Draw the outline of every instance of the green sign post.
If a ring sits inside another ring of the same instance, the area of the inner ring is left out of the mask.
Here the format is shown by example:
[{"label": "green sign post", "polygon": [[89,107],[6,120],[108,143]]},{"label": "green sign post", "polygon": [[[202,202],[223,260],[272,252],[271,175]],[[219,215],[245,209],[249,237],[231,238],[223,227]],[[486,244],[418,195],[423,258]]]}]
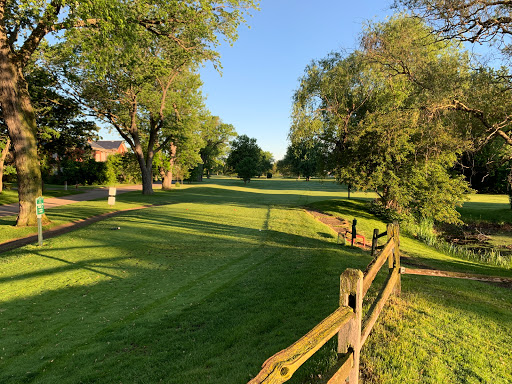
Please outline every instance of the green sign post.
[{"label": "green sign post", "polygon": [[42,216],[44,213],[44,200],[42,196],[36,198],[36,210],[38,226],[38,245],[41,246],[43,245],[42,223]]}]

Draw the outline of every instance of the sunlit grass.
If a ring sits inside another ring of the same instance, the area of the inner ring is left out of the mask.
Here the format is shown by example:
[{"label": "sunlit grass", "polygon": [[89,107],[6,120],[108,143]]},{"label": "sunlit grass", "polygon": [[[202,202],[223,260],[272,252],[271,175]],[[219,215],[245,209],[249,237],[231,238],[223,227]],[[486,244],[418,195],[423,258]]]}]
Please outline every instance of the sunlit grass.
[{"label": "sunlit grass", "polygon": [[[346,268],[364,269],[370,260],[368,252],[336,245],[336,233],[306,214],[302,208],[306,203],[350,220],[356,216],[359,230],[368,237],[376,226],[383,232],[387,225],[365,211],[365,197],[346,201],[346,190],[335,184],[287,180],[255,180],[246,186],[234,179],[219,179],[201,184],[190,184],[171,192],[156,191],[150,198],[134,193],[119,195],[117,208],[156,203],[164,205],[127,213],[47,241],[43,247],[29,246],[0,255],[0,321],[3,341],[0,350],[0,382],[10,383],[120,383],[244,383],[254,376],[267,358],[296,341],[337,307],[340,275]],[[511,290],[483,283],[403,275],[403,296],[387,308],[363,351],[364,371],[370,383],[446,382],[481,382],[505,383],[511,380],[510,329]],[[415,240],[402,237],[402,252],[438,269],[512,276],[512,272],[497,267],[453,259]],[[104,200],[56,208],[48,212],[53,220],[63,222],[109,210]],[[297,372],[291,383],[308,383],[333,362],[335,344],[331,341],[315,359]],[[376,280],[382,283],[385,273]]]},{"label": "sunlit grass", "polygon": [[[337,303],[339,273],[349,266],[362,267],[370,258],[365,254],[352,255],[348,249],[339,248],[324,226],[310,217],[300,208],[270,204],[273,199],[291,203],[289,194],[281,197],[274,192],[238,192],[220,187],[209,199],[193,193],[200,187],[191,186],[170,193],[158,192],[152,198],[161,203],[168,199],[172,204],[127,213],[57,238],[47,240],[42,248],[30,246],[3,255],[0,264],[0,314],[4,349],[0,351],[0,382],[74,383],[79,382],[141,382],[206,383],[245,382],[258,371],[261,363],[278,349],[286,347],[334,309]],[[141,203],[138,195],[127,196],[124,204]],[[92,203],[83,210],[92,210]],[[296,194],[295,201],[303,198]]]},{"label": "sunlit grass", "polygon": [[[342,197],[346,195],[346,188],[332,181],[297,181],[289,179],[256,179],[246,185],[238,179],[223,177],[215,177],[202,183],[185,184],[171,192],[156,189],[154,195],[144,196],[139,192],[133,192],[117,195],[115,207],[108,206],[106,197],[93,201],[80,202],[51,209],[46,211],[47,216],[51,222],[42,229],[46,230],[70,222],[114,211],[126,209],[149,204],[162,204],[178,202],[182,200],[193,201],[209,204],[236,204],[240,203],[257,204],[277,204],[294,206],[305,205],[312,201]],[[0,243],[3,242],[37,233],[37,228],[33,227],[15,228],[16,216],[0,217]],[[373,197],[371,193],[352,192],[351,196],[368,199]]]},{"label": "sunlit grass", "polygon": [[469,201],[465,202],[462,208],[459,208],[462,218],[466,222],[485,222],[502,224],[505,223],[512,223],[512,210],[509,201],[509,197],[505,195],[475,194],[469,196]]}]

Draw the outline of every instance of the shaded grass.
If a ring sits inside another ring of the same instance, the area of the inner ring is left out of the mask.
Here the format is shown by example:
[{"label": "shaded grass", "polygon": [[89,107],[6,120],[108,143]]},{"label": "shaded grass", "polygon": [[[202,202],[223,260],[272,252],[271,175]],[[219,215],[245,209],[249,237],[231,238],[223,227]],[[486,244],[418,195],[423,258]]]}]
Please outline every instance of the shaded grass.
[{"label": "shaded grass", "polygon": [[[18,194],[17,190],[10,190],[4,189],[0,194],[0,205],[18,203]],[[70,195],[81,193],[84,191],[78,190],[71,190],[66,191],[62,190],[46,190],[42,193],[44,198],[56,197],[60,197]]]}]

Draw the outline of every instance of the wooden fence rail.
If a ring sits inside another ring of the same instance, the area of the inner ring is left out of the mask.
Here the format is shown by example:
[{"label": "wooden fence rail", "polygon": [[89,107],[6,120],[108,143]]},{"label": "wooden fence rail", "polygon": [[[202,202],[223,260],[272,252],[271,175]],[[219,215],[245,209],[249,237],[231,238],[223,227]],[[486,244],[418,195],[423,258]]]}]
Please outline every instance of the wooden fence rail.
[{"label": "wooden fence rail", "polygon": [[[337,349],[339,360],[337,370],[326,384],[335,384],[346,383],[357,384],[359,379],[359,361],[360,351],[391,294],[400,294],[400,269],[399,230],[398,223],[388,224],[387,233],[388,241],[380,253],[376,255],[364,272],[353,269],[347,269],[340,275],[340,307],[295,343],[266,360],[257,376],[251,380],[248,384],[279,384],[288,381],[297,369],[329,340],[338,333],[338,345]],[[389,274],[386,284],[372,305],[363,323],[362,314],[362,302],[375,277],[384,264],[388,259]],[[377,239],[382,236],[375,230],[372,245],[372,256],[377,250]]]}]

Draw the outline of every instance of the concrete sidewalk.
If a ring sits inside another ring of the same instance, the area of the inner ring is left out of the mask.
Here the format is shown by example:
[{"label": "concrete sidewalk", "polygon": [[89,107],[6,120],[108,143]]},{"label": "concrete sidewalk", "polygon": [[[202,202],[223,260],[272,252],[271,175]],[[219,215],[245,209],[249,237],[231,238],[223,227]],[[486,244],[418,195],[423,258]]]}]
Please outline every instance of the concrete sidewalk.
[{"label": "concrete sidewalk", "polygon": [[[70,204],[83,201],[87,201],[102,198],[107,198],[109,190],[108,188],[98,188],[81,193],[57,198],[48,198],[44,200],[44,204],[45,210],[53,208],[58,206]],[[19,203],[13,203],[15,204],[0,205],[0,217],[7,216],[17,215],[19,211]],[[142,185],[134,185],[130,186],[120,186],[116,187],[117,191],[117,195],[124,193],[142,190]],[[153,184],[153,189],[157,189],[161,188],[161,184]]]}]

